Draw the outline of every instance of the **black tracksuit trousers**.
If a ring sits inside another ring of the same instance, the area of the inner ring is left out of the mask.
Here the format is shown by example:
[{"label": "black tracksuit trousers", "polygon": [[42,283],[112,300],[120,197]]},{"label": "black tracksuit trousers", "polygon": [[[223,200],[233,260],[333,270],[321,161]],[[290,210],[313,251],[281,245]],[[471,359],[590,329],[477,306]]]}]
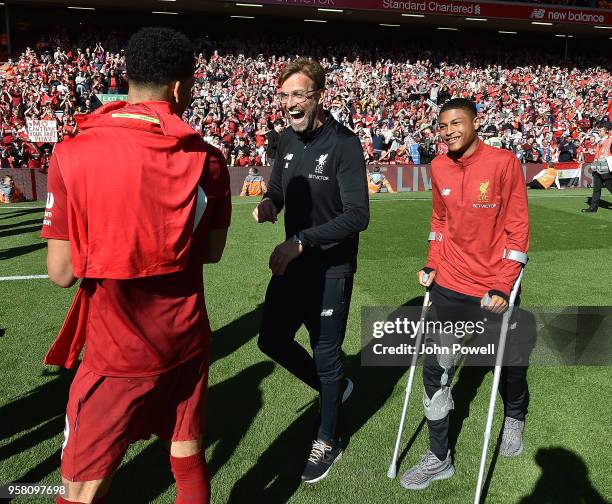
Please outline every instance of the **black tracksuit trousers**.
[{"label": "black tracksuit trousers", "polygon": [[[321,406],[321,422],[317,437],[331,444],[338,443],[338,423],[340,406],[345,383],[341,347],[344,339],[353,284],[353,274],[331,278],[325,276],[325,272],[313,267],[305,268],[288,268],[286,275],[272,277],[266,293],[262,324],[258,342],[259,348],[267,355],[312,388],[320,392]],[[309,332],[312,355],[295,340],[296,333],[303,324]]]}]

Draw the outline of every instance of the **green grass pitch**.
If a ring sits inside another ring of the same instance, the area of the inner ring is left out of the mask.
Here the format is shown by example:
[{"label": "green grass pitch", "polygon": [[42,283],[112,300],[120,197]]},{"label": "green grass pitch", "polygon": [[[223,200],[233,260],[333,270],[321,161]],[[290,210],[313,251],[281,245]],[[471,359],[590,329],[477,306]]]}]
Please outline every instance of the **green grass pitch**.
[{"label": "green grass pitch", "polygon": [[[426,255],[430,210],[430,194],[379,195],[372,199],[370,227],[361,237],[359,261],[345,345],[347,374],[354,379],[356,388],[343,411],[342,428],[349,445],[344,455],[324,482],[311,486],[300,485],[299,478],[318,416],[314,393],[260,353],[256,344],[263,297],[270,274],[267,265],[270,250],[283,239],[282,224],[255,225],[250,218],[254,200],[236,199],[227,248],[222,263],[205,268],[206,299],[214,334],[207,427],[207,457],[213,478],[213,503],[258,503],[472,503],[492,375],[463,369],[454,380],[461,427],[455,454],[456,476],[417,493],[406,493],[396,481],[386,477],[402,404],[407,369],[360,367],[359,315],[361,306],[399,305],[423,295],[414,278]],[[489,460],[493,464],[485,485],[488,503],[596,503],[612,498],[611,416],[612,376],[611,367],[531,367],[529,373],[531,401],[525,436],[525,450],[519,458],[504,459],[493,454],[503,415],[498,401]],[[0,281],[0,370],[0,485],[18,481],[57,484],[67,393],[72,374],[43,367],[41,360],[60,326],[75,290],[55,288],[48,280]],[[581,214],[587,191],[530,192],[531,234],[530,262],[524,278],[523,305],[610,305],[612,212],[603,208],[596,214]],[[166,451],[155,439],[133,445],[115,477],[110,502],[173,503],[174,489]],[[38,237],[43,212],[30,203],[0,209],[0,276],[45,274],[45,243]],[[416,462],[428,446],[420,400],[422,385],[418,369],[402,446],[399,475]],[[297,338],[306,345],[306,334],[302,329]]]}]

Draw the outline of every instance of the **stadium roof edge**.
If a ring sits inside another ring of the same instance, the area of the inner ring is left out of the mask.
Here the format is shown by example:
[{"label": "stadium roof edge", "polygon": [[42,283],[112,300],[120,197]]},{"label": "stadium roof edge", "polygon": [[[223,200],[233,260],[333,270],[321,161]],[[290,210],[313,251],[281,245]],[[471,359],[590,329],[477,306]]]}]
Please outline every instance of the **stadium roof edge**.
[{"label": "stadium roof edge", "polygon": [[[211,0],[204,2],[200,0],[130,0],[128,4],[123,0],[9,0],[6,4],[48,7],[92,7],[96,9],[142,11],[150,14],[154,11],[166,11],[189,14],[194,13],[223,15],[232,16],[244,15],[269,18],[307,19],[322,19],[332,22],[348,23],[395,24],[408,28],[415,26],[435,29],[440,26],[468,30],[487,30],[493,32],[500,30],[527,32],[534,34],[550,32],[551,36],[561,33],[609,39],[609,30],[594,29],[596,25],[612,26],[612,10],[574,9],[536,4],[497,2],[478,2],[458,0],[434,0],[430,2],[415,0],[408,2],[393,2],[385,0],[319,0],[316,6],[312,6],[312,0],[308,0],[308,5],[300,5],[301,0],[281,3],[277,0],[243,0],[239,2],[224,0]],[[409,11],[373,8],[378,5],[438,5],[438,9],[450,9],[453,13],[439,13],[425,12],[422,17],[402,16],[402,14],[413,14],[417,11]],[[522,19],[493,16],[485,14],[490,7],[503,16],[511,7],[528,13]],[[574,19],[595,13],[599,17],[594,18],[593,22],[567,21],[568,17]],[[318,8],[339,7],[343,12],[319,12]],[[544,21],[553,20],[553,26],[534,25],[533,22]],[[475,23],[472,18],[485,18],[487,22]],[[459,11],[444,7],[449,5],[462,7]],[[83,15],[94,13],[83,9]],[[263,7],[255,8],[247,4],[255,4]]]}]

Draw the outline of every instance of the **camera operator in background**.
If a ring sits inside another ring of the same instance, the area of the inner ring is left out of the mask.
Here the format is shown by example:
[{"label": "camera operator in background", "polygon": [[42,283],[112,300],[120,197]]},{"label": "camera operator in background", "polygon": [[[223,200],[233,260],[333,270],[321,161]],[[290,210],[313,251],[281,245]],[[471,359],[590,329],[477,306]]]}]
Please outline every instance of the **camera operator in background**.
[{"label": "camera operator in background", "polygon": [[588,213],[597,212],[601,196],[602,187],[606,187],[612,195],[612,175],[611,171],[612,159],[612,137],[610,133],[611,124],[607,122],[601,122],[598,126],[598,131],[600,140],[596,148],[592,165],[593,187],[593,191],[589,206],[581,211]]}]

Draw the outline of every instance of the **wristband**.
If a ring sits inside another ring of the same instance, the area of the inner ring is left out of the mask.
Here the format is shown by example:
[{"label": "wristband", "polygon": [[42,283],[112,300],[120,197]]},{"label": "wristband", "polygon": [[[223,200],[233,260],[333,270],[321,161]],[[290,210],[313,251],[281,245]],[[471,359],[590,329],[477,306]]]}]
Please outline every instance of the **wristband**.
[{"label": "wristband", "polygon": [[[488,295],[490,297],[495,296],[493,295],[498,296],[505,300],[507,304],[508,303],[509,305],[509,296],[503,292],[496,290],[489,290],[486,295]],[[489,303],[484,303],[487,304]]]}]

